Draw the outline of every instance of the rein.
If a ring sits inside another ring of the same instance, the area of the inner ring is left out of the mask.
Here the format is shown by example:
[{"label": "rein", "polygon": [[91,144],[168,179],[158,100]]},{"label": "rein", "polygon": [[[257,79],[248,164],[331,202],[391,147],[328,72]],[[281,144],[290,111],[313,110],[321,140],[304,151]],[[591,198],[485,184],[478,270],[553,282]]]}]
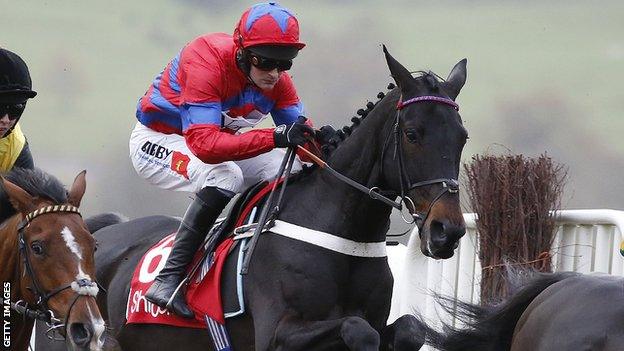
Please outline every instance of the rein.
[{"label": "rein", "polygon": [[[49,338],[55,340],[60,340],[49,334],[56,332],[60,329],[65,328],[72,309],[80,296],[89,296],[96,297],[98,290],[98,284],[88,278],[77,279],[72,282],[53,289],[46,293],[42,288],[34,272],[24,237],[24,231],[34,219],[42,215],[53,213],[74,213],[81,215],[77,207],[70,205],[52,205],[41,208],[30,213],[24,218],[18,226],[18,250],[24,264],[26,271],[32,282],[33,287],[27,287],[32,292],[33,292],[37,301],[34,308],[30,308],[26,302],[22,300],[9,303],[12,309],[26,318],[35,319],[45,322],[49,327],[45,334]],[[75,291],[76,295],[71,303],[63,322],[57,318],[48,306],[48,301],[56,295],[67,289],[71,289]]]},{"label": "rein", "polygon": [[[432,208],[446,193],[457,193],[460,185],[456,179],[446,178],[438,178],[412,183],[406,173],[403,158],[403,152],[400,141],[401,134],[400,121],[400,113],[402,109],[411,104],[421,102],[432,102],[450,106],[459,112],[459,106],[452,99],[436,96],[420,96],[405,101],[399,100],[394,128],[395,138],[395,147],[393,159],[398,159],[397,165],[399,170],[400,186],[400,201],[395,201],[381,194],[381,190],[377,187],[369,188],[355,181],[335,170],[324,161],[302,146],[298,145],[297,149],[307,154],[320,168],[324,169],[341,181],[368,195],[372,198],[402,211],[404,202],[412,217],[412,221],[408,221],[401,212],[401,216],[406,223],[411,224],[417,222],[420,236],[422,227],[429,216]],[[274,220],[279,210],[279,206],[286,187],[295,154],[295,148],[288,148],[276,176],[276,180],[260,215],[257,225],[248,245],[243,249],[246,254],[241,271],[242,276],[247,274],[250,261],[260,235],[271,216]],[[424,215],[417,212],[413,201],[405,192],[420,187],[429,186],[442,183],[443,190],[434,197]],[[277,205],[273,207],[272,216],[268,215],[272,205],[273,196],[276,190],[277,180],[284,177],[284,181],[278,198]],[[390,138],[386,138],[382,152],[381,172],[383,172],[383,158]],[[383,192],[392,194],[395,192]],[[406,202],[411,203],[409,207]]]}]

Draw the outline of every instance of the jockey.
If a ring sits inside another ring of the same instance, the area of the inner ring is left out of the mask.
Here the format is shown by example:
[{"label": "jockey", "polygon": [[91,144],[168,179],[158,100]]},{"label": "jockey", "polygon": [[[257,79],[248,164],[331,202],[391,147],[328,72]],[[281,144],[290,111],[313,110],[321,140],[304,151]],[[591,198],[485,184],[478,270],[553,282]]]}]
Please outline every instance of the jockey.
[{"label": "jockey", "polygon": [[0,172],[7,172],[14,167],[30,168],[34,168],[34,164],[32,156],[29,149],[28,143],[22,131],[18,122],[25,108],[27,100],[35,96],[36,92],[32,90],[32,83],[28,68],[25,62],[16,54],[8,50],[0,48]]},{"label": "jockey", "polygon": [[[191,318],[195,315],[186,304],[183,293],[178,293],[187,265],[219,215],[233,196],[259,181],[273,179],[285,154],[285,148],[304,144],[315,132],[305,118],[303,108],[290,76],[285,72],[291,68],[293,60],[305,45],[299,41],[298,19],[288,10],[272,2],[254,5],[244,12],[232,35],[221,33],[205,34],[188,43],[155,79],[145,94],[139,101],[136,114],[138,122],[130,137],[130,157],[138,174],[152,184],[167,189],[196,192],[196,196],[188,208],[178,230],[172,250],[165,265],[146,294],[148,300],[183,317]],[[241,133],[242,128],[255,127],[270,114],[277,128],[257,128]],[[301,171],[301,164],[298,159],[293,166],[293,172]]]}]

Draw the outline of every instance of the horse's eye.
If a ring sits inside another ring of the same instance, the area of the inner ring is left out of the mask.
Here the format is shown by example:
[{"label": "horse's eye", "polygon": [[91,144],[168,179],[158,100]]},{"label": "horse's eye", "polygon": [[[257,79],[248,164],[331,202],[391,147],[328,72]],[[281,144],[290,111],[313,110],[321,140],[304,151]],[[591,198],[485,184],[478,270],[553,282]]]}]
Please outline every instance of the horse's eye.
[{"label": "horse's eye", "polygon": [[30,244],[30,245],[32,252],[36,255],[43,255],[44,251],[43,246],[39,241],[35,241]]},{"label": "horse's eye", "polygon": [[416,130],[414,129],[407,129],[405,132],[406,137],[409,142],[412,143],[416,143],[418,140],[418,134]]}]

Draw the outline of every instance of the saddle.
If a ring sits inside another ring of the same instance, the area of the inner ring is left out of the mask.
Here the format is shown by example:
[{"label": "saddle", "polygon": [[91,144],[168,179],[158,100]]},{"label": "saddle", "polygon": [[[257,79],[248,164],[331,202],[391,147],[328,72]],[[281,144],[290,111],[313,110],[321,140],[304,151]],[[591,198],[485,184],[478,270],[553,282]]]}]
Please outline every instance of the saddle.
[{"label": "saddle", "polygon": [[267,194],[271,191],[273,184],[265,181],[256,184],[248,189],[237,198],[227,215],[215,224],[208,235],[206,240],[194,257],[187,274],[188,282],[186,297],[190,307],[195,312],[197,319],[189,320],[177,316],[151,303],[144,298],[144,294],[162,267],[175,238],[175,233],[169,234],[147,251],[135,268],[127,308],[127,323],[165,324],[182,327],[203,328],[209,325],[222,327],[226,318],[242,314],[245,310],[242,295],[242,277],[240,273],[243,257],[243,250],[249,237],[253,232],[251,223],[263,204]]},{"label": "saddle", "polygon": [[208,234],[202,250],[207,254],[212,253],[217,246],[227,238],[239,233],[252,227],[251,226],[245,227],[235,233],[233,229],[241,227],[246,223],[249,222],[249,218],[254,207],[260,208],[263,204],[266,196],[270,191],[274,182],[262,181],[252,186],[242,193],[236,200],[226,216],[218,220]]}]

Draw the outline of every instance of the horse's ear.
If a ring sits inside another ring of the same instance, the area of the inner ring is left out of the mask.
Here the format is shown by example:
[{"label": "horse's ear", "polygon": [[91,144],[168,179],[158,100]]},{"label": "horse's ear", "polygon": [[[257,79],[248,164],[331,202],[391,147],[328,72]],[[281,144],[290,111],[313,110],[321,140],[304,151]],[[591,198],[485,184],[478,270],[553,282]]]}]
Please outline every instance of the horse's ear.
[{"label": "horse's ear", "polygon": [[35,198],[28,193],[20,187],[0,176],[1,182],[5,192],[8,196],[9,201],[14,208],[18,211],[25,214],[32,212],[36,209]]},{"label": "horse's ear", "polygon": [[74,206],[79,207],[83,196],[86,190],[86,170],[84,170],[78,174],[75,179],[69,191],[68,198],[68,202]]},{"label": "horse's ear", "polygon": [[395,59],[390,55],[385,45],[382,45],[386,60],[390,71],[392,76],[396,83],[403,92],[406,89],[408,84],[413,80],[411,73],[402,65]]},{"label": "horse's ear", "polygon": [[454,100],[459,94],[466,81],[467,75],[467,71],[466,67],[467,63],[467,59],[464,58],[455,65],[451,71],[445,83],[444,84],[445,90],[449,93],[449,97]]}]

